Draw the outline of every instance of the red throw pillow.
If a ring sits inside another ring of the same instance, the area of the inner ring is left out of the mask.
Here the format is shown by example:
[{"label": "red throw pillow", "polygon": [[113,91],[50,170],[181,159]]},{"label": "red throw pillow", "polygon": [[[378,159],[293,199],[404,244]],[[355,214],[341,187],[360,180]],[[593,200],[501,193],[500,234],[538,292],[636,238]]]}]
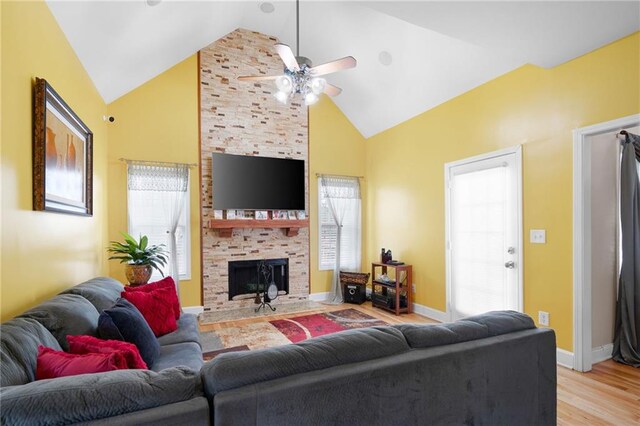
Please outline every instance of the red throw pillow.
[{"label": "red throw pillow", "polygon": [[177,325],[172,305],[169,301],[169,296],[171,289],[165,288],[161,288],[150,292],[136,291],[131,292],[123,291],[120,296],[127,300],[137,308],[145,319],[156,337],[175,331],[177,329]]},{"label": "red throw pillow", "polygon": [[107,354],[102,353],[98,354],[83,354],[85,355],[72,354],[39,345],[38,350],[36,374],[36,380],[46,379],[84,374],[96,373],[128,368],[125,358],[120,353],[114,352]]},{"label": "red throw pillow", "polygon": [[146,284],[134,287],[129,286],[125,287],[125,291],[130,292],[136,292],[140,291],[145,292],[150,292],[162,288],[166,288],[171,289],[171,293],[168,298],[172,304],[176,321],[180,318],[181,313],[181,309],[179,299],[176,291],[175,282],[172,277],[169,276],[159,281]]},{"label": "red throw pillow", "polygon": [[73,354],[102,353],[106,354],[114,352],[119,352],[125,358],[128,368],[133,369],[148,369],[147,365],[142,358],[138,349],[133,343],[115,340],[105,340],[87,335],[67,335],[67,341],[69,345],[69,352]]}]

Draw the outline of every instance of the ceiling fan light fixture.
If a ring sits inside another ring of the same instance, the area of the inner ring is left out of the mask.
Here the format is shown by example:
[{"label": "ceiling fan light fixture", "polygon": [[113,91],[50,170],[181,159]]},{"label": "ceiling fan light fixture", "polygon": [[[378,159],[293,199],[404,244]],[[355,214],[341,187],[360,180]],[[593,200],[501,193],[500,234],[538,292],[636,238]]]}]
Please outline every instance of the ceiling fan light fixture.
[{"label": "ceiling fan light fixture", "polygon": [[326,80],[323,78],[316,78],[318,77],[311,79],[309,86],[312,92],[317,96],[318,96],[323,93],[324,90],[326,86]]},{"label": "ceiling fan light fixture", "polygon": [[293,82],[292,78],[287,75],[280,75],[275,81],[276,86],[280,92],[282,92],[286,95],[287,95],[292,92],[293,88]]},{"label": "ceiling fan light fixture", "polygon": [[275,93],[274,96],[279,102],[285,105],[287,104],[287,100],[288,100],[289,96],[288,94],[281,91],[279,91]]},{"label": "ceiling fan light fixture", "polygon": [[319,96],[317,95],[311,91],[306,94],[304,100],[305,98],[305,104],[306,106],[310,106],[314,104],[319,100]]}]

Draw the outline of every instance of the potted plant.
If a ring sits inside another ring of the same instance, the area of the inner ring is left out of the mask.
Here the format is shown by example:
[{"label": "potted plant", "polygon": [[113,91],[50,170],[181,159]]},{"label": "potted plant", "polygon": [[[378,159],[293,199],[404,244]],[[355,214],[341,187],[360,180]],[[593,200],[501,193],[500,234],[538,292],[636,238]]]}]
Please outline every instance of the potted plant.
[{"label": "potted plant", "polygon": [[137,285],[146,284],[149,280],[154,269],[158,270],[164,277],[161,267],[165,266],[168,260],[167,253],[164,244],[158,245],[148,245],[148,236],[140,236],[139,241],[127,233],[122,233],[125,241],[123,243],[115,241],[111,241],[107,251],[113,254],[108,260],[120,260],[120,263],[126,263],[125,270],[125,274],[127,279],[131,285]]}]

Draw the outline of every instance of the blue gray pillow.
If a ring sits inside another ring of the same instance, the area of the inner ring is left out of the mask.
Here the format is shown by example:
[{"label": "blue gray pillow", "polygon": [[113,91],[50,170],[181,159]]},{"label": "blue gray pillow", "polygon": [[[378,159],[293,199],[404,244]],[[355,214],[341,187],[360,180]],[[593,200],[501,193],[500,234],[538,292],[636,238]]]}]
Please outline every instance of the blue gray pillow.
[{"label": "blue gray pillow", "polygon": [[139,351],[143,359],[150,368],[160,354],[160,346],[156,337],[146,321],[138,309],[127,300],[120,298],[113,307],[105,310],[100,314],[98,321],[98,333],[100,338],[125,341],[135,344]]}]

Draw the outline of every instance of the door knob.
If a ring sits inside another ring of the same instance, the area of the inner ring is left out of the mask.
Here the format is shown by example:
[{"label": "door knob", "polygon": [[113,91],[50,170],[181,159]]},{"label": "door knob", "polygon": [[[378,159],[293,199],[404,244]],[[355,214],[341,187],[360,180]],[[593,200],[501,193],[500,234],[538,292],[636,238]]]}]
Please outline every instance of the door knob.
[{"label": "door knob", "polygon": [[507,251],[510,254],[515,254],[515,247],[509,247]]},{"label": "door knob", "polygon": [[515,262],[513,261],[509,261],[504,264],[505,268],[510,269],[514,269],[515,267]]}]

